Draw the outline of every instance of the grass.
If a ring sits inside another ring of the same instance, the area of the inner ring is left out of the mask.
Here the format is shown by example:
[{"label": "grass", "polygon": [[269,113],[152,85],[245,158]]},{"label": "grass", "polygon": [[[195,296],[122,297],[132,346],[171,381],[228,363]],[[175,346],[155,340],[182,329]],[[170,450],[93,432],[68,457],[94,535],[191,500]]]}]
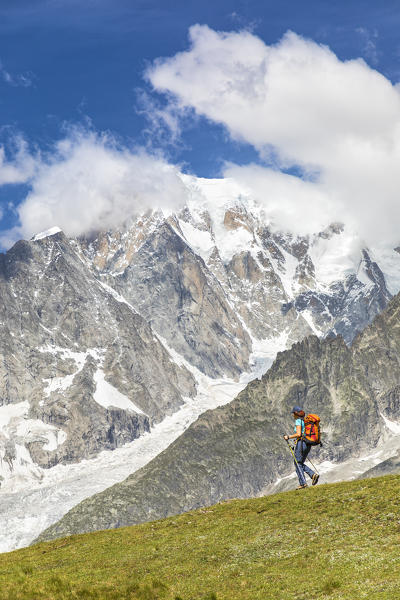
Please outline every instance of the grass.
[{"label": "grass", "polygon": [[349,599],[400,599],[400,476],[387,477],[327,485],[250,500],[235,500],[168,519],[127,528],[74,536],[40,544],[0,556],[0,599],[25,600],[82,599],[93,600],[274,600],[295,598],[300,600]]}]

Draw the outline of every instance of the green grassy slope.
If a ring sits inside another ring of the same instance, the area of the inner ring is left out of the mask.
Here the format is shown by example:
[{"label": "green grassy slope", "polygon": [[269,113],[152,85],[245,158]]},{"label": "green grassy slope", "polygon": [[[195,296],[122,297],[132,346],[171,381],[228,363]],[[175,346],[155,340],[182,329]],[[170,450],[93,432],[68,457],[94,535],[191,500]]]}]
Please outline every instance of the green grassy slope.
[{"label": "green grassy slope", "polygon": [[8,554],[0,555],[0,598],[39,600],[61,599],[204,600],[255,600],[302,599],[307,600],[342,599],[400,599],[400,476],[391,476],[327,485],[250,500],[236,500],[163,520],[122,529],[79,535],[40,544]]}]

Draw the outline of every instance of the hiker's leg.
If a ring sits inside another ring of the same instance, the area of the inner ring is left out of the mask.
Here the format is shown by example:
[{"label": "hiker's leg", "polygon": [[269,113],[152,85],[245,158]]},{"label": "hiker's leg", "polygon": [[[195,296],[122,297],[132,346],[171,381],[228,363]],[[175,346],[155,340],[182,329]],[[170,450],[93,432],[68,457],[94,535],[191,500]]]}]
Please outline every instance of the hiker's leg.
[{"label": "hiker's leg", "polygon": [[296,443],[295,452],[295,459],[296,457],[295,465],[296,471],[299,481],[300,485],[306,485],[306,481],[304,473],[304,465],[302,449],[302,442],[300,441]]},{"label": "hiker's leg", "polygon": [[301,485],[305,485],[306,483],[305,477],[303,472],[295,461],[294,464],[297,476],[298,476],[299,484]]},{"label": "hiker's leg", "polygon": [[303,465],[303,471],[312,479],[313,475],[315,474],[313,470],[305,463],[305,461],[311,449],[310,445],[303,441],[301,441],[302,447],[302,451],[303,461],[302,459]]}]

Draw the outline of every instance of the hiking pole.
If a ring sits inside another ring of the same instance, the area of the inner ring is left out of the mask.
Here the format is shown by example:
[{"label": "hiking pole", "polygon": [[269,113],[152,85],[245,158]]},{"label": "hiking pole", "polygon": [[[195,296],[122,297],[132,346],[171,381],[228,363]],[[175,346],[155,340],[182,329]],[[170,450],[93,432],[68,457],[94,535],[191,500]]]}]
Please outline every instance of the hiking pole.
[{"label": "hiking pole", "polygon": [[310,458],[307,457],[307,459],[311,464],[317,474],[319,475],[319,473],[317,469],[313,463]]},{"label": "hiking pole", "polygon": [[294,460],[298,468],[300,468],[298,464],[297,460],[293,451],[293,449],[288,440],[285,440],[289,448],[291,453],[292,453]]}]

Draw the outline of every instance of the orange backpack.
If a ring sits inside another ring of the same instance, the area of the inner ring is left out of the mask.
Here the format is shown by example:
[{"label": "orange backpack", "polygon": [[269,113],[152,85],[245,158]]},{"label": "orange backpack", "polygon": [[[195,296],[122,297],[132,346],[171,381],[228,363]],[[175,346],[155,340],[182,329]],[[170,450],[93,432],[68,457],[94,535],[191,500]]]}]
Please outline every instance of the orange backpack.
[{"label": "orange backpack", "polygon": [[307,444],[312,445],[317,445],[321,444],[320,419],[318,415],[314,414],[308,414],[304,419],[304,424],[305,426],[302,438]]}]

